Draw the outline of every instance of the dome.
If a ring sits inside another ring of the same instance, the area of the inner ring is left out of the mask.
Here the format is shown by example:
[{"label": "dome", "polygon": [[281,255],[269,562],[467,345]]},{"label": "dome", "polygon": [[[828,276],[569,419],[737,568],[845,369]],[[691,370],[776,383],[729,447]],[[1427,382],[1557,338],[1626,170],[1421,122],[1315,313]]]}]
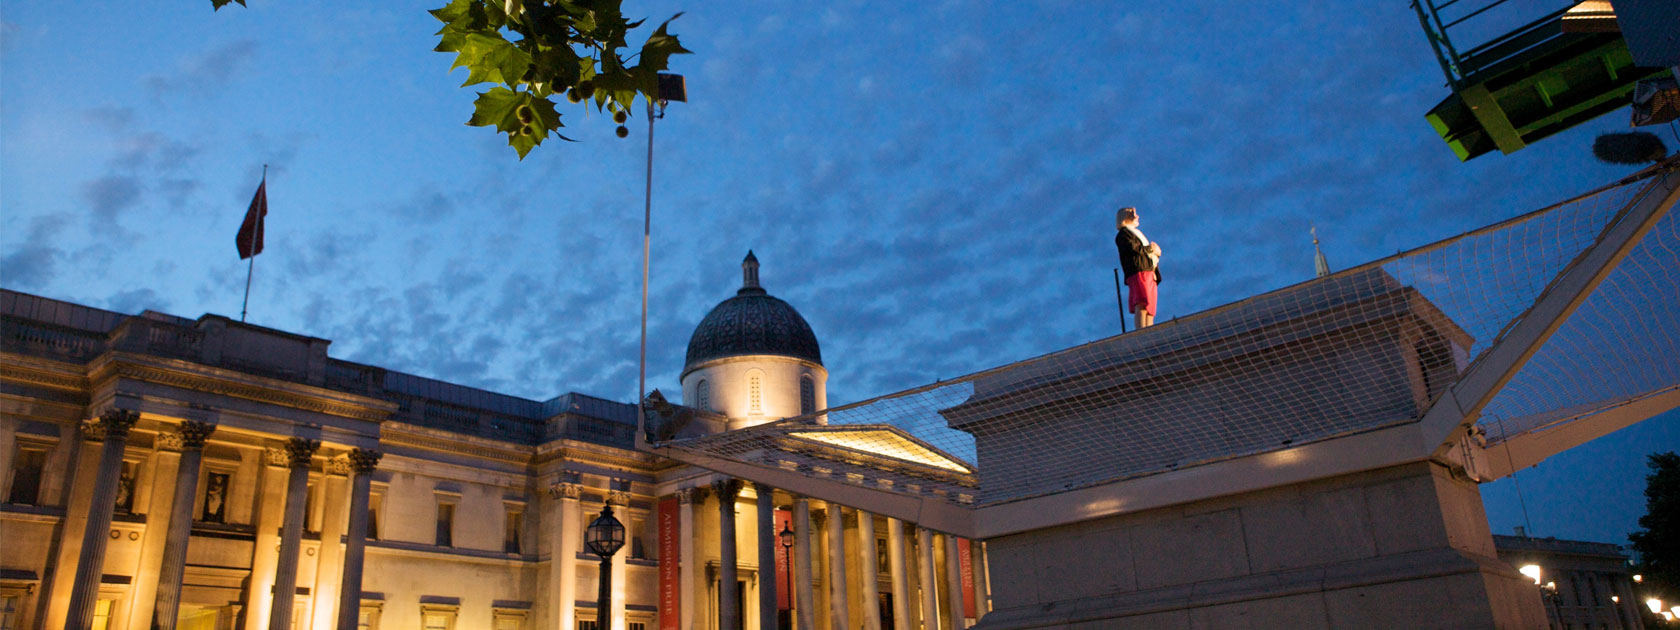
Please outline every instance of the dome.
[{"label": "dome", "polygon": [[687,348],[684,372],[712,359],[749,355],[773,355],[794,358],[822,364],[820,349],[814,333],[804,318],[788,303],[767,293],[757,282],[757,260],[750,251],[743,263],[744,284],[736,295],[717,305],[705,316],[692,335]]}]

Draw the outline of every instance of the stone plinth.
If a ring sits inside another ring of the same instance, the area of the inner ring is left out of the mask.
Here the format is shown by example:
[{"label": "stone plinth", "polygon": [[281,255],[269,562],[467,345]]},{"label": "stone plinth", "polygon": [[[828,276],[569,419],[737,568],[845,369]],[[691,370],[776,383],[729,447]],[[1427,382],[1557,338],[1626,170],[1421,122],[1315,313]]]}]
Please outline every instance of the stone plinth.
[{"label": "stone plinth", "polygon": [[1276,628],[1280,629],[1545,628],[1546,622],[1537,588],[1497,558],[1477,487],[1432,463],[1416,463],[1292,486],[1203,501],[1001,537],[987,541],[995,610],[975,628],[990,630],[1049,627],[1108,628]]}]

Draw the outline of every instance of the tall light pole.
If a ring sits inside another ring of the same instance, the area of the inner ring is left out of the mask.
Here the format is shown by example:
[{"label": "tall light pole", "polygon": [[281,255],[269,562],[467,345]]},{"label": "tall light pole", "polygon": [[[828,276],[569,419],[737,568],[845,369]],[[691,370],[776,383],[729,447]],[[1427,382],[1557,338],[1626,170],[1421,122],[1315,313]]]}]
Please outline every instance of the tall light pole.
[{"label": "tall light pole", "polygon": [[649,101],[647,113],[648,125],[648,142],[645,183],[643,268],[640,325],[639,372],[637,404],[637,431],[635,439],[639,444],[646,436],[644,400],[646,393],[646,362],[651,220],[651,189],[653,174],[653,151],[654,119],[663,117],[665,107],[670,101],[686,102],[686,86],[684,78],[680,75],[669,73],[658,73],[658,99]]},{"label": "tall light pole", "polygon": [[587,526],[585,534],[585,547],[591,553],[600,557],[601,561],[598,577],[597,618],[597,627],[601,630],[608,630],[612,629],[611,616],[611,558],[624,544],[624,528],[621,522],[613,516],[610,505],[604,505],[600,515]]}]

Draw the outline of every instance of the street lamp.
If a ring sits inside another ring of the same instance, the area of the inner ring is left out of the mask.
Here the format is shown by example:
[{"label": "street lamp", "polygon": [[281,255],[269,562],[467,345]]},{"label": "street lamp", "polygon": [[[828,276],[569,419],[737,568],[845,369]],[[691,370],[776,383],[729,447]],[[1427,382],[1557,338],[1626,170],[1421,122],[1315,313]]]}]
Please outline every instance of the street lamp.
[{"label": "street lamp", "polygon": [[611,558],[624,544],[624,528],[621,522],[612,515],[610,505],[604,505],[600,515],[589,524],[585,533],[585,546],[587,551],[601,558],[597,604],[598,627],[604,630],[611,630]]},{"label": "street lamp", "polygon": [[792,613],[794,598],[791,587],[791,576],[792,570],[790,552],[795,536],[789,524],[785,524],[783,530],[777,535],[784,550],[784,580],[786,588],[783,592],[787,594],[790,605],[788,611],[782,615],[781,626],[784,630],[792,629]]},{"label": "street lamp", "polygon": [[662,118],[668,101],[686,102],[686,85],[683,76],[671,73],[657,73],[657,100],[649,100],[647,112],[648,124],[648,142],[645,183],[644,212],[644,238],[642,292],[637,409],[637,440],[646,439],[645,413],[644,408],[646,369],[647,325],[651,220],[651,189],[653,174],[653,135],[655,118]]}]

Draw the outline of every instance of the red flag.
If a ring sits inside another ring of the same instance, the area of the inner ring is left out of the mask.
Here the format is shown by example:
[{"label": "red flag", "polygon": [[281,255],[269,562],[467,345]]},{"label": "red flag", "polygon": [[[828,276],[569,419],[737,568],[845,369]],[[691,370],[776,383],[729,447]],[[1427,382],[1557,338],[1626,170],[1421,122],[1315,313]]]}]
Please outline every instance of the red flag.
[{"label": "red flag", "polygon": [[266,195],[266,179],[265,177],[256,192],[239,230],[236,240],[236,244],[241,259],[250,258],[262,252],[263,248],[264,219],[268,211]]}]

